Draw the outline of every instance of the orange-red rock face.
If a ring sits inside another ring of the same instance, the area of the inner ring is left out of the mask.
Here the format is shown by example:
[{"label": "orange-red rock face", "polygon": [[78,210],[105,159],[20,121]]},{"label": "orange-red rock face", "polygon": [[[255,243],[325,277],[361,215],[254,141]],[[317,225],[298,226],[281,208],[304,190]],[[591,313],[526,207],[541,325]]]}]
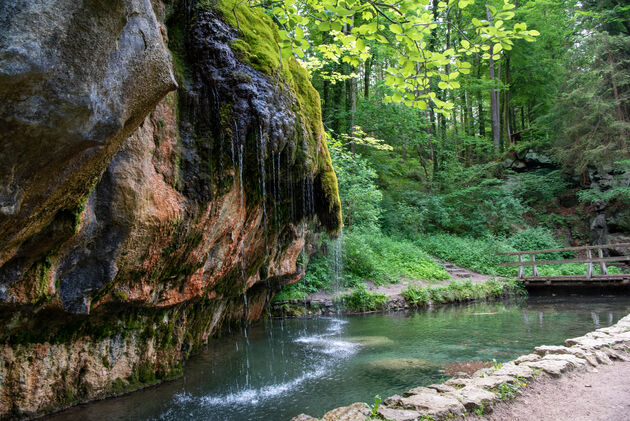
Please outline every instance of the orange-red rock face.
[{"label": "orange-red rock face", "polygon": [[[319,218],[330,232],[340,225],[335,182],[323,137],[311,137],[313,122],[306,120],[294,93],[282,80],[263,75],[237,59],[229,45],[239,35],[210,10],[183,24],[189,28],[182,42],[188,54],[179,58],[186,66],[179,90],[162,97],[169,88],[156,85],[161,91],[148,109],[145,101],[129,101],[125,113],[135,115],[134,131],[126,138],[108,143],[113,152],[100,154],[100,165],[71,163],[51,147],[46,168],[57,162],[60,174],[73,174],[73,188],[65,188],[58,174],[39,173],[35,159],[29,180],[27,170],[20,173],[27,180],[11,191],[15,178],[0,186],[0,195],[23,188],[22,197],[30,198],[29,186],[49,182],[55,205],[44,197],[41,205],[3,205],[0,227],[7,234],[0,242],[0,321],[5,327],[0,336],[0,416],[38,414],[88,399],[113,395],[180,374],[183,360],[226,324],[257,320],[279,286],[300,279],[303,269],[297,265],[308,230]],[[126,78],[107,80],[114,91],[135,89]],[[72,135],[65,124],[54,130],[60,142]],[[124,10],[137,10],[144,2],[124,0]],[[140,80],[138,89],[153,89],[146,81],[163,80],[148,76]],[[14,158],[22,166],[30,159],[28,151]],[[161,34],[155,17],[144,22],[153,22],[152,34]],[[322,179],[332,179],[335,185],[323,186]],[[23,217],[24,226],[10,226]],[[316,96],[301,102],[319,103]],[[58,0],[67,9],[72,4]]]}]

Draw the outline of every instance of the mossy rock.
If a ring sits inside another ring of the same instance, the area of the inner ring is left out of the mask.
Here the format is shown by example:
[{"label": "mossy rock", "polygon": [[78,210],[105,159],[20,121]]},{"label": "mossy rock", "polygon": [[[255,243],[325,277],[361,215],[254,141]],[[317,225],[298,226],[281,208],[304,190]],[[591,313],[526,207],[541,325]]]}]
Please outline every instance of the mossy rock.
[{"label": "mossy rock", "polygon": [[[221,13],[223,20],[235,29],[240,37],[232,42],[231,47],[239,59],[286,88],[293,94],[297,103],[294,109],[299,121],[299,125],[306,129],[306,143],[310,151],[304,151],[304,155],[310,158],[313,164],[317,212],[321,224],[329,234],[337,234],[341,228],[342,218],[337,179],[329,154],[322,120],[320,96],[312,85],[307,71],[293,57],[287,58],[282,57],[279,37],[276,25],[262,10],[250,7],[246,3],[236,0],[220,0],[215,4],[211,1],[203,1],[197,6],[201,8],[211,8]],[[296,141],[297,146],[302,142]]]}]

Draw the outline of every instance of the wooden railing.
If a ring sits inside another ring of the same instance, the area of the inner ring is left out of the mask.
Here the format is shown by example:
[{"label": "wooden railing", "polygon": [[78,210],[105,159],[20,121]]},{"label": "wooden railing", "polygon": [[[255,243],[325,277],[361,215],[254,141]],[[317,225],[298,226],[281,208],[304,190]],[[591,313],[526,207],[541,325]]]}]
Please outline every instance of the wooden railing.
[{"label": "wooden railing", "polygon": [[[604,257],[603,249],[624,248],[630,248],[630,243],[615,244],[561,248],[557,249],[535,250],[500,253],[497,254],[501,255],[513,255],[518,256],[518,262],[501,263],[499,266],[519,266],[519,272],[518,277],[524,280],[524,267],[531,266],[533,278],[540,278],[537,265],[552,265],[572,263],[587,263],[587,271],[584,279],[589,280],[593,278],[593,264],[599,264],[601,268],[601,272],[602,276],[608,276],[607,263],[614,262],[630,261],[630,256],[626,256]],[[560,252],[567,252],[569,251],[576,252],[585,251],[586,257],[580,257],[573,259],[549,260],[536,260],[536,254]],[[529,261],[524,261],[522,257],[527,255],[531,256]],[[592,256],[594,251],[597,251],[597,257]]]}]

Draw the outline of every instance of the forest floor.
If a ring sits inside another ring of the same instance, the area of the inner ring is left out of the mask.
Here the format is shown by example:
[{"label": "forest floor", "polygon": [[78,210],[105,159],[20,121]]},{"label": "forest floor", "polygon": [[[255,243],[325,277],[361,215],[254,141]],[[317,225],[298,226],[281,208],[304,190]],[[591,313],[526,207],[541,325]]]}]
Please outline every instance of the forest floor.
[{"label": "forest floor", "polygon": [[[442,286],[447,285],[453,280],[469,280],[474,284],[482,283],[494,277],[495,276],[480,274],[445,261],[438,260],[444,267],[452,278],[442,281],[412,280],[402,279],[394,283],[387,283],[377,284],[372,281],[368,281],[364,282],[368,290],[375,293],[382,293],[389,299],[396,297],[402,298],[401,292],[411,286],[419,286],[423,287],[432,286]],[[326,291],[324,290],[308,295],[305,301],[328,301],[342,294],[351,292],[351,288],[347,288],[334,291]]]},{"label": "forest floor", "polygon": [[543,421],[630,421],[630,362],[623,362],[619,361],[608,365],[600,365],[597,369],[592,371],[567,375],[557,379],[547,377],[529,385],[522,394],[513,400],[495,406],[492,413],[481,417],[474,416],[466,417],[468,421],[478,420],[495,421],[528,421],[532,420]]}]

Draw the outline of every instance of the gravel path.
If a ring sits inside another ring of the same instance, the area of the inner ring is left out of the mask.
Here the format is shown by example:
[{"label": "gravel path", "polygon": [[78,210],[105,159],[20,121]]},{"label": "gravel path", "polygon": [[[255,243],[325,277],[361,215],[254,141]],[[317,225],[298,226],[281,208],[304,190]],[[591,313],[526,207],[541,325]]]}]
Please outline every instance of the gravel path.
[{"label": "gravel path", "polygon": [[566,375],[559,379],[547,378],[530,385],[521,395],[512,401],[496,405],[492,413],[483,417],[469,417],[465,420],[519,421],[630,421],[630,362],[615,362],[611,365],[599,365],[596,371]]}]

